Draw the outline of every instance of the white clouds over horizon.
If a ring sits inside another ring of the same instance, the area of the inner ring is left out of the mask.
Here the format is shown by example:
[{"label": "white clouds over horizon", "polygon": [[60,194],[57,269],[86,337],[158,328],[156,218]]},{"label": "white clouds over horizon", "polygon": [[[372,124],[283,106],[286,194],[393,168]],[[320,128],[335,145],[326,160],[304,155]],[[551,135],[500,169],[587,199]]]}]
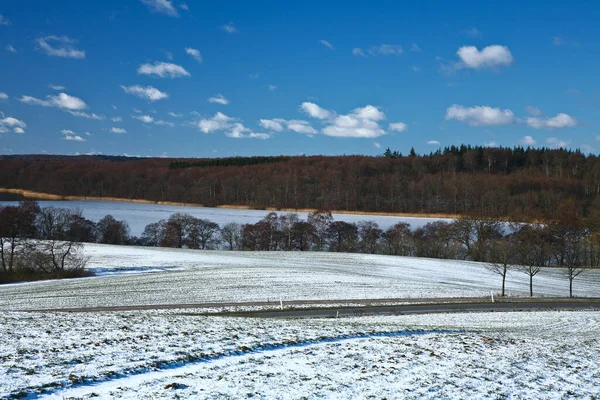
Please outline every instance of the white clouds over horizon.
[{"label": "white clouds over horizon", "polygon": [[140,98],[145,99],[149,101],[156,101],[168,98],[168,94],[157,89],[151,86],[143,87],[139,85],[129,86],[120,85],[123,90],[128,94],[136,96]]},{"label": "white clouds over horizon", "polygon": [[65,58],[82,59],[86,57],[85,51],[80,50],[72,46],[78,42],[78,41],[65,36],[58,36],[50,35],[52,36],[47,36],[36,39],[39,49],[48,55]]},{"label": "white clouds over horizon", "polygon": [[490,68],[495,68],[503,66],[509,66],[515,61],[508,47],[499,45],[491,45],[484,48],[480,51],[474,46],[466,46],[460,47],[457,53],[461,61],[460,67],[477,69]]},{"label": "white clouds over horizon", "polygon": [[153,64],[142,64],[139,68],[137,72],[140,75],[154,75],[158,76],[162,78],[169,78],[188,77],[192,75],[181,66],[171,63],[160,62],[156,62]]},{"label": "white clouds over horizon", "polygon": [[[25,122],[17,119],[13,117],[5,117],[0,119],[0,133],[5,133],[9,131],[9,129],[13,129],[13,133],[23,134],[26,127],[27,126]],[[4,115],[0,113],[0,115]]]},{"label": "white clouds over horizon", "polygon": [[64,135],[63,140],[72,141],[83,142],[87,140],[83,138],[82,137],[77,135],[76,133],[71,130],[62,129],[60,133]]},{"label": "white clouds over horizon", "polygon": [[237,119],[229,117],[221,112],[217,112],[212,118],[204,118],[197,122],[197,126],[203,133],[208,134],[219,131],[223,131],[226,136],[233,138],[249,138],[268,139],[272,135],[265,133],[256,133],[246,127],[240,122]]},{"label": "white clouds over horizon", "polygon": [[286,129],[299,133],[306,134],[310,135],[318,133],[311,125],[308,121],[302,120],[288,120],[276,118],[277,119],[262,119],[259,121],[261,126],[265,129],[277,132],[281,132]]},{"label": "white clouds over horizon", "polygon": [[513,112],[508,109],[493,108],[489,106],[482,106],[466,107],[455,104],[447,109],[445,117],[446,120],[456,120],[467,123],[468,125],[476,127],[481,126],[497,126],[513,124],[516,122]]},{"label": "white clouds over horizon", "polygon": [[551,118],[535,117],[529,117],[526,121],[527,125],[535,129],[558,129],[565,128],[576,127],[578,123],[574,118],[567,114],[563,113],[560,113],[555,116]]}]

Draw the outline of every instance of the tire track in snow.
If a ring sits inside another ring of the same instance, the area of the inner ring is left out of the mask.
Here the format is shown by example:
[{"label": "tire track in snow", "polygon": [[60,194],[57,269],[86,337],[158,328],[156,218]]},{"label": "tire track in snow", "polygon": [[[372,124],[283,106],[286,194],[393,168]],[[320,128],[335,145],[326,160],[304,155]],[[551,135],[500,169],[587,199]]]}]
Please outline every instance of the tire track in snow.
[{"label": "tire track in snow", "polygon": [[188,354],[180,360],[170,361],[157,361],[152,365],[148,365],[132,371],[123,373],[116,373],[110,376],[86,378],[75,383],[53,383],[38,387],[25,388],[11,394],[8,398],[45,399],[55,399],[78,398],[95,391],[105,392],[110,389],[126,385],[127,381],[136,382],[159,378],[177,373],[177,369],[188,368],[195,365],[199,366],[214,361],[254,354],[283,350],[291,348],[304,347],[327,343],[336,343],[358,339],[393,337],[399,337],[415,335],[465,333],[470,331],[464,330],[421,330],[417,329],[391,332],[370,332],[351,335],[329,336],[324,336],[313,339],[262,344],[252,347],[242,346],[234,349],[212,354],[201,353],[197,354]]}]

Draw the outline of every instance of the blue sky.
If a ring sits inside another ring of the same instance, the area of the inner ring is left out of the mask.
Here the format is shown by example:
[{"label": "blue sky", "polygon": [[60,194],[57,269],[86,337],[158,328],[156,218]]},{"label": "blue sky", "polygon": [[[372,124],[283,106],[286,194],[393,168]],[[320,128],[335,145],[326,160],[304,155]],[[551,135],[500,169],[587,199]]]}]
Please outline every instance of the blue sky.
[{"label": "blue sky", "polygon": [[90,1],[72,0],[3,0],[0,4],[0,153],[111,154],[180,157],[221,157],[237,155],[318,154],[381,154],[386,147],[406,153],[413,146],[420,154],[451,144],[565,146],[593,153],[600,149],[600,87],[597,75],[600,64],[600,7],[593,1],[413,2],[336,2],[125,0]]}]

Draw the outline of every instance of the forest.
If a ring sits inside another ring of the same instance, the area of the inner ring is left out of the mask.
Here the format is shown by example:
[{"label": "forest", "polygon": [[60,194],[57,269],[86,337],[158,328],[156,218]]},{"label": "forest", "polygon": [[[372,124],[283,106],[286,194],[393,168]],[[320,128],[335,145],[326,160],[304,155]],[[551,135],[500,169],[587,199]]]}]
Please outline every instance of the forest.
[{"label": "forest", "polygon": [[463,145],[447,147],[421,156],[412,150],[407,156],[389,149],[379,156],[320,156],[240,157],[213,159],[136,158],[101,156],[0,156],[0,187],[27,190],[64,196],[88,196],[190,203],[208,206],[230,205],[264,209],[313,209],[366,212],[469,215],[475,214],[498,218],[526,221],[554,220],[560,217],[561,206],[570,201],[579,217],[584,218],[600,208],[600,159],[595,155],[586,155],[577,150],[538,148],[473,147]]}]

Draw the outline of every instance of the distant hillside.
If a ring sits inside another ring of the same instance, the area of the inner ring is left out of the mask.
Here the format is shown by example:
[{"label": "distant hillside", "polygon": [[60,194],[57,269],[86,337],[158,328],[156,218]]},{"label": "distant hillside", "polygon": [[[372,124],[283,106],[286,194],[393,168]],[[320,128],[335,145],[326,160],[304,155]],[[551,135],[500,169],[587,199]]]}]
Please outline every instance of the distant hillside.
[{"label": "distant hillside", "polygon": [[240,157],[220,159],[183,159],[135,158],[104,156],[58,156],[46,155],[0,156],[0,187],[22,189],[59,195],[113,197],[202,204],[207,206],[226,205],[243,205],[255,208],[316,208],[336,210],[406,213],[436,213],[455,214],[474,213],[498,216],[512,216],[535,218],[550,218],[557,217],[562,204],[570,200],[582,216],[600,207],[600,159],[594,155],[586,156],[579,151],[521,148],[496,148],[453,146],[428,155],[403,155],[389,149],[380,157],[352,156]]}]

